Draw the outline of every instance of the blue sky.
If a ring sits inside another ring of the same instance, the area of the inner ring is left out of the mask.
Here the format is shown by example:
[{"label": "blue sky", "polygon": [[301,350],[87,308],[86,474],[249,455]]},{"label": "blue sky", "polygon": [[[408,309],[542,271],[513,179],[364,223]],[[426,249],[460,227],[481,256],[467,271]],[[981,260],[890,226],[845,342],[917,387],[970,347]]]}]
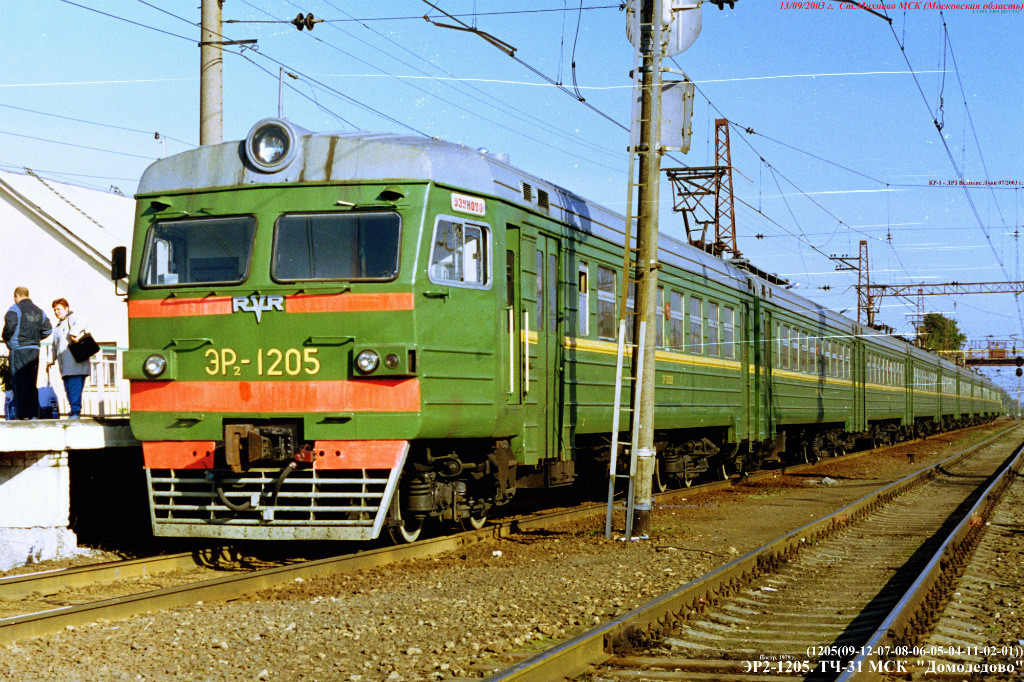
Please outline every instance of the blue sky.
[{"label": "blue sky", "polygon": [[[713,164],[713,120],[721,115],[754,134],[731,130],[736,195],[762,212],[737,204],[739,248],[755,265],[799,283],[801,293],[837,310],[856,309],[855,274],[836,271],[826,254],[857,255],[859,240],[868,239],[872,282],[897,284],[1021,280],[1018,227],[1024,219],[1024,68],[1024,12],[999,13],[932,9],[888,10],[892,23],[839,2],[801,3],[737,0],[735,9],[722,11],[705,2],[702,33],[693,46],[671,62],[698,83],[691,152],[663,162],[664,166]],[[441,8],[514,46],[522,65],[472,34],[435,27],[421,18],[427,13],[444,24],[450,21],[419,0],[352,1],[226,0],[223,18],[239,22],[289,20],[301,11],[329,20],[307,33],[285,23],[224,23],[227,39],[258,39],[258,50],[224,55],[224,139],[241,139],[255,121],[277,113],[277,78],[281,64],[300,78],[286,78],[285,116],[310,130],[360,129],[417,132],[510,155],[512,163],[620,211],[624,210],[628,133],[607,118],[629,126],[632,51],[625,35],[625,13],[609,0],[545,0],[431,0]],[[0,169],[31,169],[65,181],[132,194],[142,170],[156,157],[185,150],[198,142],[198,2],[127,0],[38,0],[6,13],[0,62]],[[1024,347],[1024,326],[1013,295],[925,297],[926,310],[953,316],[970,338],[1017,338]],[[908,303],[886,298],[878,320],[910,334]],[[668,184],[662,191],[661,232],[682,236],[682,220],[671,212]],[[579,93],[607,119],[543,80],[525,65],[573,89],[572,61]],[[954,163],[967,180],[1015,183],[964,190],[946,184],[959,179]],[[1014,392],[1019,382],[1008,369],[985,371]]]}]

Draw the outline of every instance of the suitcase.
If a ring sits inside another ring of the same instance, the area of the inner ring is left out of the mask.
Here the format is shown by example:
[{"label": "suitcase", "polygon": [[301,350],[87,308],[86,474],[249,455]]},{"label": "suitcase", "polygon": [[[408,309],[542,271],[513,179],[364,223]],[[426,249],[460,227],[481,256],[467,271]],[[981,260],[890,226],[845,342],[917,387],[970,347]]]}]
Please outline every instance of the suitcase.
[{"label": "suitcase", "polygon": [[6,420],[16,420],[17,418],[16,406],[15,404],[12,390],[7,390],[5,394],[4,414]]},{"label": "suitcase", "polygon": [[57,397],[53,387],[48,384],[47,386],[38,388],[39,406],[40,404],[39,418],[44,419],[59,419],[60,415]]}]

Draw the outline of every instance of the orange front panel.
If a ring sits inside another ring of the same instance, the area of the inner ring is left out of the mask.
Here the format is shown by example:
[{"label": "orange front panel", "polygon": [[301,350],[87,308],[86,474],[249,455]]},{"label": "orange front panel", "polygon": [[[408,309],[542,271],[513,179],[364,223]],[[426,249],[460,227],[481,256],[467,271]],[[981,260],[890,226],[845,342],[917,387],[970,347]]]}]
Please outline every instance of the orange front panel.
[{"label": "orange front panel", "polygon": [[[392,311],[414,310],[414,298],[412,293],[342,293],[321,295],[311,294],[300,294],[285,297],[284,310],[289,313],[316,313]],[[232,297],[217,296],[197,299],[171,298],[156,300],[133,300],[128,303],[129,318],[171,317],[217,315],[232,314]]]},{"label": "orange front panel", "polygon": [[201,381],[151,382],[136,381],[131,383],[131,410],[136,411],[176,412],[183,410],[203,412],[289,413],[378,411],[383,412],[417,412],[420,408],[419,380],[414,378],[349,381],[205,382]]},{"label": "orange front panel", "polygon": [[214,441],[159,441],[142,443],[145,467],[151,469],[205,469],[212,468],[214,463]]},{"label": "orange front panel", "polygon": [[400,466],[408,441],[400,440],[376,440],[374,441],[315,441],[314,446],[314,469],[391,469]]},{"label": "orange front panel", "polygon": [[324,295],[299,295],[287,297],[285,306],[286,312],[299,313],[390,311],[413,310],[414,300],[412,293],[395,293],[363,294],[343,293]]},{"label": "orange front panel", "polygon": [[155,300],[132,300],[128,302],[128,314],[130,318],[197,316],[231,314],[231,298],[220,296],[197,299],[187,299],[171,298]]}]

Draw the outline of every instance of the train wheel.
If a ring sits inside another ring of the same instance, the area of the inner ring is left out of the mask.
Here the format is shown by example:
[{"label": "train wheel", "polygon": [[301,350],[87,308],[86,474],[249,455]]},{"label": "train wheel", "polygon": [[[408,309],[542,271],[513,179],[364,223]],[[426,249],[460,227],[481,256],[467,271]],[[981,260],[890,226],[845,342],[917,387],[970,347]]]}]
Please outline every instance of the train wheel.
[{"label": "train wheel", "polygon": [[396,544],[407,544],[412,543],[418,540],[422,532],[423,526],[423,519],[411,519],[403,521],[402,524],[388,527],[388,531],[392,541]]},{"label": "train wheel", "polygon": [[480,530],[485,526],[488,518],[488,513],[486,509],[475,515],[472,513],[468,516],[460,519],[460,524],[463,530]]},{"label": "train wheel", "polygon": [[679,477],[680,482],[682,483],[683,487],[688,488],[692,486],[694,478],[690,471],[690,461],[684,458],[683,463],[683,470]]},{"label": "train wheel", "polygon": [[652,485],[654,492],[662,493],[668,490],[669,486],[669,475],[663,471],[664,466],[664,462],[660,457],[656,461],[656,465]]},{"label": "train wheel", "polygon": [[809,463],[817,463],[824,449],[824,439],[821,433],[816,433],[811,439],[807,447]]},{"label": "train wheel", "polygon": [[399,499],[400,493],[396,492],[391,506],[392,518],[396,518],[400,522],[395,525],[388,525],[387,529],[393,544],[408,544],[417,541],[423,532],[424,518],[415,518],[401,505]]}]

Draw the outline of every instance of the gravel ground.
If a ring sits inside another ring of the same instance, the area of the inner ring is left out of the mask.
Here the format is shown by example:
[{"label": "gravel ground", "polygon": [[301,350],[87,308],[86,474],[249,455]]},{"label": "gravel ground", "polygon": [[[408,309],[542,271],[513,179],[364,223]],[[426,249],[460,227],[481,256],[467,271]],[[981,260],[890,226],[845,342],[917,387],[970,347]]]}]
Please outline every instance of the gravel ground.
[{"label": "gravel ground", "polygon": [[[933,633],[921,646],[925,651],[931,648],[950,653],[934,663],[929,662],[922,669],[928,671],[933,664],[936,670],[957,671],[962,664],[989,665],[982,678],[991,681],[1020,680],[1024,669],[1024,544],[1024,480],[1018,478],[1005,495],[990,521],[989,527]],[[999,674],[1008,666],[1014,667],[1013,673]],[[922,679],[926,676],[918,672],[914,679]]]},{"label": "gravel ground", "polygon": [[1004,532],[999,534],[991,533],[982,541],[984,549],[996,554],[995,560],[988,565],[987,570],[990,577],[989,590],[980,602],[979,609],[982,613],[978,625],[986,631],[993,651],[986,659],[990,664],[1015,664],[1018,680],[1024,675],[1024,588],[1024,481],[1020,477],[1007,493],[993,522],[999,524]]},{"label": "gravel ground", "polygon": [[[230,602],[206,604],[109,623],[98,623],[62,633],[0,647],[0,680],[429,680],[479,676],[479,671],[500,660],[500,653],[541,649],[703,574],[781,534],[856,499],[885,482],[905,475],[955,450],[952,436],[939,436],[843,462],[826,461],[812,472],[738,484],[731,490],[703,494],[685,490],[658,505],[649,541],[625,543],[603,539],[603,517],[554,529],[517,535],[492,545],[475,546],[437,558],[413,561],[352,575],[309,580]],[[968,437],[980,440],[976,429]]]}]

